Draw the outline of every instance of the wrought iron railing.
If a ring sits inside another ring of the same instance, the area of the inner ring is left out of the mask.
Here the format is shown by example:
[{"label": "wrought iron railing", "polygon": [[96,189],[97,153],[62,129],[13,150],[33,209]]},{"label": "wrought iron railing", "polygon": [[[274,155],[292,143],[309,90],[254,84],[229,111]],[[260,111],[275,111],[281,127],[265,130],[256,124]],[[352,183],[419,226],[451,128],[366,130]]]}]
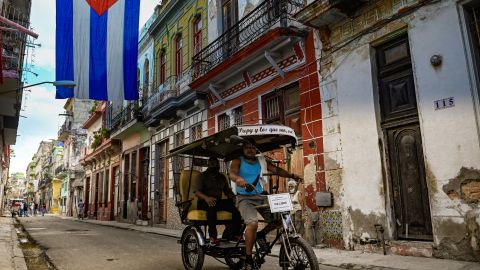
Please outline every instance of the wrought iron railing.
[{"label": "wrought iron railing", "polygon": [[[3,71],[2,77],[19,78],[23,68],[23,63],[25,56],[25,47],[27,39],[27,35],[21,31],[19,31],[12,29],[11,25],[2,20],[0,23],[0,28],[3,30],[0,32],[1,40],[0,47],[2,56],[0,62],[0,67]],[[30,9],[29,4],[23,8],[14,1],[0,1],[0,17],[29,29],[30,24],[29,19]]]},{"label": "wrought iron railing", "polygon": [[68,133],[71,129],[72,125],[72,121],[68,119],[67,119],[60,128],[58,132],[58,136],[59,138],[64,134]]},{"label": "wrought iron railing", "polygon": [[151,110],[164,102],[170,98],[178,96],[180,92],[179,81],[176,76],[172,76],[167,78],[165,82],[154,88],[143,109],[143,112],[146,113],[151,112]]},{"label": "wrought iron railing", "polygon": [[111,116],[111,120],[107,127],[112,133],[117,130],[121,128],[134,120],[141,120],[141,109],[142,111],[141,104],[137,101],[132,101],[119,112],[115,114],[113,109],[113,105],[111,103],[108,108],[108,112]]},{"label": "wrought iron railing", "polygon": [[284,27],[288,26],[288,22],[296,12],[302,8],[305,4],[305,0],[265,0],[251,12],[214,41],[207,46],[192,58],[192,80],[196,80],[197,78],[201,77],[218,65],[269,31],[275,25],[280,21],[280,26]]}]

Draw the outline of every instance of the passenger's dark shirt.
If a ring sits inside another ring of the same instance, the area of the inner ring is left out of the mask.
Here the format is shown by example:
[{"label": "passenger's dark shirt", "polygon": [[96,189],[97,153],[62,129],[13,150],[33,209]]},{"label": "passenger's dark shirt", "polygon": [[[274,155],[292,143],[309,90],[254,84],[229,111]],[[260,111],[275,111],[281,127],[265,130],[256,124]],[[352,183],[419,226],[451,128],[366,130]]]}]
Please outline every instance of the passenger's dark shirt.
[{"label": "passenger's dark shirt", "polygon": [[222,191],[227,195],[233,193],[230,188],[227,181],[226,177],[221,173],[217,171],[213,171],[208,169],[204,172],[202,172],[199,178],[196,183],[195,189],[194,190],[195,192],[199,191],[206,195],[206,196],[213,197],[217,199],[221,199],[222,195]]}]

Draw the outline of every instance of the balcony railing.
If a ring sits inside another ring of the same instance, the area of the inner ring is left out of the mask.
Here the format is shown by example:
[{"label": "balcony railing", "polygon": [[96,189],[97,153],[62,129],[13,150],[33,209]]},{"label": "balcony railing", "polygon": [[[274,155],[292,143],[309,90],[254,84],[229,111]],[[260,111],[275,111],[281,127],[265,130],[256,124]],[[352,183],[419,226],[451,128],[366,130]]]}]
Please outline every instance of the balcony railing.
[{"label": "balcony railing", "polygon": [[71,121],[67,119],[60,128],[58,132],[58,138],[62,138],[64,135],[68,134],[71,130],[72,125],[72,121]]},{"label": "balcony railing", "polygon": [[65,169],[64,165],[61,165],[55,168],[55,175],[59,175],[61,173],[65,171]]},{"label": "balcony railing", "polygon": [[146,105],[143,109],[143,112],[147,113],[170,98],[178,96],[180,93],[180,87],[179,82],[182,80],[177,80],[177,76],[170,76],[164,83],[159,85],[159,86],[154,88],[150,96],[147,101]]},{"label": "balcony railing", "polygon": [[110,115],[111,119],[106,127],[113,132],[123,127],[134,120],[141,120],[142,115],[140,113],[142,109],[139,101],[135,101],[131,102],[119,112],[115,114],[113,108],[112,104],[109,105],[108,110],[108,114]]},{"label": "balcony railing", "polygon": [[214,41],[207,46],[192,58],[192,79],[194,80],[203,76],[215,67],[269,31],[273,26],[279,22],[281,27],[286,27],[289,19],[306,4],[304,0],[265,0],[251,12]]},{"label": "balcony railing", "polygon": [[[22,73],[23,63],[25,56],[25,46],[27,39],[27,35],[21,31],[16,31],[12,29],[11,25],[1,21],[0,26],[2,30],[0,34],[1,42],[0,47],[1,49],[2,59],[0,67],[2,70],[2,77],[19,79]],[[15,1],[0,1],[0,16],[12,22],[20,25],[26,28],[30,27],[29,19],[30,7],[24,8],[20,8],[20,5],[16,5]]]}]

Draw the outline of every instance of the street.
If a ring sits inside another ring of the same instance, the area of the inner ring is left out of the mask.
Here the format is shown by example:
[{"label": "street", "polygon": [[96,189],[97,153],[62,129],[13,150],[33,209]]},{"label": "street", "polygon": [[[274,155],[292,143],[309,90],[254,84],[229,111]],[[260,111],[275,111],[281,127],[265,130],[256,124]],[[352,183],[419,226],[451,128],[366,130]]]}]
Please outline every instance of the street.
[{"label": "street", "polygon": [[[82,269],[184,269],[181,259],[180,247],[176,238],[114,228],[76,221],[66,220],[50,216],[42,217],[38,216],[19,219],[32,238],[36,240],[40,246],[47,249],[46,254],[54,265],[60,270],[67,269],[71,270]],[[226,266],[210,257],[206,257],[203,269],[227,269]],[[268,257],[267,262],[261,269],[278,269],[278,261],[276,257]],[[321,267],[326,270],[341,269],[333,267]]]}]

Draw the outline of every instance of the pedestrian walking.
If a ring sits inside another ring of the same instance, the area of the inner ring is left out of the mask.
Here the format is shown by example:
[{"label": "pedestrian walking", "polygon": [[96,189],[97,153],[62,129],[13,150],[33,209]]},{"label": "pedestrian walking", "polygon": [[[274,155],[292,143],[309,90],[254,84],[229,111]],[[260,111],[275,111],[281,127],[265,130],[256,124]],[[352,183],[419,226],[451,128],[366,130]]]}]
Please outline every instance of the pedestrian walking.
[{"label": "pedestrian walking", "polygon": [[29,210],[30,216],[33,216],[34,214],[34,202],[31,202],[29,206]]},{"label": "pedestrian walking", "polygon": [[38,204],[36,203],[34,203],[34,216],[37,216],[38,208]]},{"label": "pedestrian walking", "polygon": [[42,212],[42,216],[44,216],[46,212],[46,206],[44,202],[42,205],[41,212]]},{"label": "pedestrian walking", "polygon": [[22,217],[23,215],[23,209],[24,203],[22,202],[24,201],[20,202],[19,211],[19,217]]},{"label": "pedestrian walking", "polygon": [[28,203],[24,203],[23,206],[23,210],[25,218],[26,217],[28,217],[28,212],[29,206],[28,208]]},{"label": "pedestrian walking", "polygon": [[78,205],[78,218],[83,220],[84,216],[84,208],[85,206],[82,200],[80,198]]}]

